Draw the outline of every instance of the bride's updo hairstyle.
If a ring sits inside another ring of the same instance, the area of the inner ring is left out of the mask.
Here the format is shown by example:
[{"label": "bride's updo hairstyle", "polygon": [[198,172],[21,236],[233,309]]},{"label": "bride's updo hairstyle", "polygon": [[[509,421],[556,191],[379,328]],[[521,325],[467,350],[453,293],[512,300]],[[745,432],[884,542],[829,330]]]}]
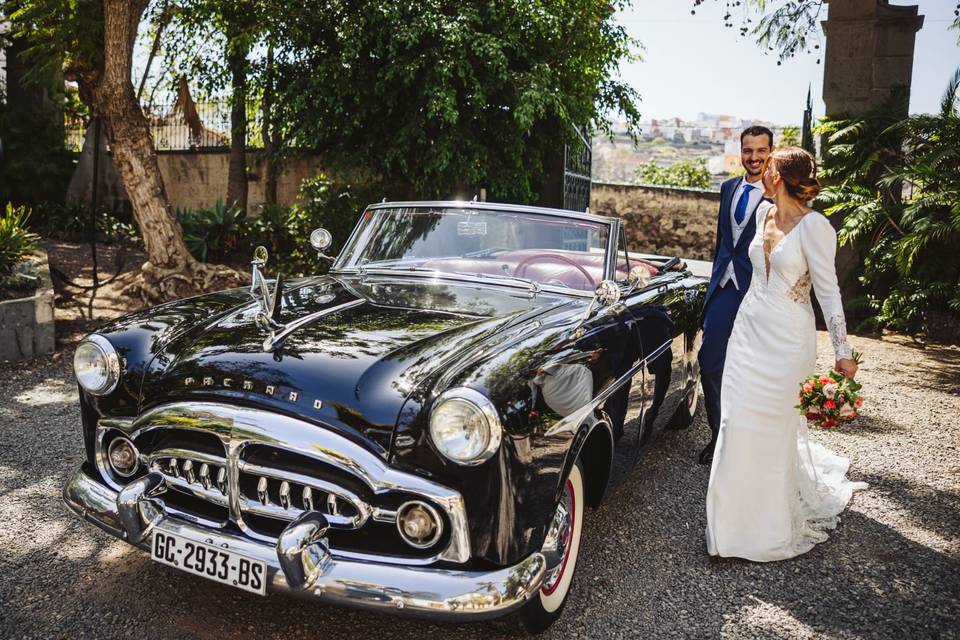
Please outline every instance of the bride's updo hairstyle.
[{"label": "bride's updo hairstyle", "polygon": [[767,165],[772,163],[783,180],[787,191],[792,197],[802,202],[813,200],[819,194],[821,187],[817,177],[817,164],[813,157],[806,150],[796,147],[785,147],[774,150],[767,158],[761,176],[766,170]]}]

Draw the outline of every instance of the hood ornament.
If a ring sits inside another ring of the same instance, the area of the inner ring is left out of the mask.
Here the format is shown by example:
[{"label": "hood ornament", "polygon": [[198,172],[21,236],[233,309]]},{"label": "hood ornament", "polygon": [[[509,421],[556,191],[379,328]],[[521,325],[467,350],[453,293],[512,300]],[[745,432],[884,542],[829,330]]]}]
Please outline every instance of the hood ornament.
[{"label": "hood ornament", "polygon": [[268,253],[266,248],[261,245],[255,248],[251,262],[252,268],[252,276],[251,291],[257,299],[260,305],[260,309],[255,316],[255,323],[261,330],[266,331],[270,334],[264,344],[264,350],[269,352],[274,342],[273,337],[277,331],[282,331],[286,327],[278,321],[282,305],[283,280],[282,275],[278,274],[272,294],[261,269],[268,262]]}]

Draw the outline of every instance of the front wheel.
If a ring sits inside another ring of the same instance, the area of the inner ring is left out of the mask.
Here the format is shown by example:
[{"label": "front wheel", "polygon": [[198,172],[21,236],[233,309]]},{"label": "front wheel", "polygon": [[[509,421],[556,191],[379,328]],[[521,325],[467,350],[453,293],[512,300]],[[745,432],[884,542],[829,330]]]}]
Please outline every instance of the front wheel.
[{"label": "front wheel", "polygon": [[573,466],[565,484],[564,491],[548,529],[543,551],[546,557],[554,562],[549,568],[539,591],[520,610],[519,617],[526,632],[532,634],[540,634],[558,619],[566,603],[577,564],[582,536],[584,504],[584,475],[581,463],[578,459]]}]

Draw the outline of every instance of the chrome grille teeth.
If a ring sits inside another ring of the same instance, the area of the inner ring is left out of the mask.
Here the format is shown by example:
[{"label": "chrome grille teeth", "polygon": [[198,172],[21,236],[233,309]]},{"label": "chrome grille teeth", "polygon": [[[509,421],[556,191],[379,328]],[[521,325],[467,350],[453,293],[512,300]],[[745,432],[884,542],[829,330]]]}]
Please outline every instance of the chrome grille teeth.
[{"label": "chrome grille teeth", "polygon": [[280,486],[279,493],[279,498],[281,506],[285,509],[288,509],[290,506],[290,485],[288,481],[282,481]]},{"label": "chrome grille teeth", "polygon": [[337,501],[337,497],[333,493],[328,494],[326,504],[327,502],[327,513],[330,515],[340,515]]},{"label": "chrome grille teeth", "polygon": [[268,490],[268,482],[266,477],[261,477],[259,481],[257,486],[257,490],[258,498],[262,505],[266,505],[269,498],[267,488]]},{"label": "chrome grille teeth", "polygon": [[189,459],[184,461],[182,469],[185,477],[188,483],[195,483],[195,476],[193,468],[193,461]]},{"label": "chrome grille teeth", "polygon": [[302,499],[305,511],[310,511],[314,509],[313,498],[313,493],[311,487],[305,486],[302,493]]},{"label": "chrome grille teeth", "polygon": [[176,458],[170,458],[169,463],[169,472],[172,476],[176,477],[180,477],[180,471],[178,466],[178,462]]},{"label": "chrome grille teeth", "polygon": [[225,467],[220,467],[217,473],[216,482],[217,488],[226,496],[227,489],[226,478],[227,476]]},{"label": "chrome grille teeth", "polygon": [[209,489],[211,485],[210,472],[208,463],[202,463],[200,467],[199,473],[200,481],[202,485],[205,489]]}]

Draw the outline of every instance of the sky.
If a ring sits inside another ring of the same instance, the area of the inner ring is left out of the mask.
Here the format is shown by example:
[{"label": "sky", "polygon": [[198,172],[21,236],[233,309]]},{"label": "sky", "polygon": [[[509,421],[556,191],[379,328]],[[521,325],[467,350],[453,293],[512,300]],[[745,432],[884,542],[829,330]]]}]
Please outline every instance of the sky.
[{"label": "sky", "polygon": [[[823,116],[822,85],[823,65],[815,62],[824,49],[801,55],[778,66],[776,53],[764,55],[751,36],[739,37],[739,20],[735,19],[733,29],[723,27],[724,1],[708,0],[691,15],[693,0],[633,0],[632,6],[617,17],[628,33],[642,43],[642,62],[621,64],[621,77],[640,93],[642,119],[674,116],[692,120],[700,113],[725,114],[783,124],[801,124],[809,84],[812,90],[815,119]],[[952,0],[892,0],[892,4],[917,5],[925,19],[916,39],[910,113],[933,112],[937,110],[948,81],[960,63],[959,30],[949,30],[957,3]]]}]

